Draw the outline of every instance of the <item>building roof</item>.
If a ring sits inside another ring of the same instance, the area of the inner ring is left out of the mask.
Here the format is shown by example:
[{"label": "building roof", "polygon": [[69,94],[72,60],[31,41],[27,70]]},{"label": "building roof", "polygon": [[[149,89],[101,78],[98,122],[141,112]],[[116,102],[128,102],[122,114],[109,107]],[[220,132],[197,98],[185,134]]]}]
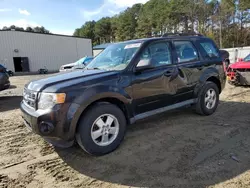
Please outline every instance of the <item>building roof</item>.
[{"label": "building roof", "polygon": [[58,34],[48,33],[40,33],[36,32],[26,31],[12,30],[1,30],[0,28],[0,32],[20,32],[34,34],[46,35],[57,36],[66,37],[77,38],[86,39],[90,39],[88,38],[87,38],[75,36],[71,35],[73,36],[67,35]]},{"label": "building roof", "polygon": [[103,44],[97,45],[93,47],[94,50],[103,49],[107,48],[111,43],[107,43]]}]

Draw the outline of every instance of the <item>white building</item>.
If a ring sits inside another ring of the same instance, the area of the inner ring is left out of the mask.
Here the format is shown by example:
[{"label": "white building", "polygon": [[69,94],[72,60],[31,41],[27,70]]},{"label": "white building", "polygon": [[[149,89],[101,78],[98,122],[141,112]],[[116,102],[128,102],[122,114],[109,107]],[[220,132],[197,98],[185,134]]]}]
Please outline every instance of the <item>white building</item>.
[{"label": "white building", "polygon": [[101,53],[104,49],[108,47],[111,43],[106,43],[104,44],[98,45],[93,47],[93,56],[95,57]]},{"label": "white building", "polygon": [[238,61],[238,58],[245,58],[249,53],[250,55],[250,46],[245,46],[247,47],[239,47],[233,48],[229,48],[223,49],[229,52],[229,55],[230,63],[234,63]]},{"label": "white building", "polygon": [[91,39],[60,35],[48,34],[35,33],[31,32],[15,31],[6,31],[0,30],[0,64],[2,64],[12,71],[17,72],[37,72],[41,68],[45,67],[50,71],[58,71],[61,65],[72,63],[85,56],[92,56],[92,43]]}]

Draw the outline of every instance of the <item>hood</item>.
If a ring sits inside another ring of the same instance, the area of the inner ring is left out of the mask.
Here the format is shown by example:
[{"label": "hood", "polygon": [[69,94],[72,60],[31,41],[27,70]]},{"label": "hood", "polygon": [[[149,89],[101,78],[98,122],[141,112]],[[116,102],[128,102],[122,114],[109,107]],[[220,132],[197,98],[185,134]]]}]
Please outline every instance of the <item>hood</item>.
[{"label": "hood", "polygon": [[118,72],[113,71],[97,70],[78,70],[80,71],[75,71],[64,73],[58,73],[48,77],[42,79],[30,81],[26,86],[29,90],[36,91],[40,91],[51,92],[55,92],[60,89],[71,85],[83,83],[83,82],[105,77],[108,76],[114,75]]},{"label": "hood", "polygon": [[250,62],[246,62],[242,61],[243,62],[237,62],[233,64],[232,63],[229,67],[233,69],[249,69],[250,67]]}]

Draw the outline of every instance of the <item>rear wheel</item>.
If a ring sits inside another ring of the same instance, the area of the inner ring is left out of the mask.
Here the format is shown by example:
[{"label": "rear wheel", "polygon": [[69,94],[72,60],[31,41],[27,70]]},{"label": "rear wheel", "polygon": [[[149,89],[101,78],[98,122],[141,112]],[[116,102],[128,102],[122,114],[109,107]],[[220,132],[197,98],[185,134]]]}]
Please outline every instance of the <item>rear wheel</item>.
[{"label": "rear wheel", "polygon": [[201,115],[210,115],[214,113],[217,108],[219,101],[219,90],[217,86],[214,82],[209,82],[211,81],[205,83],[205,84],[200,91],[198,98],[198,100],[196,104],[196,112]]},{"label": "rear wheel", "polygon": [[106,103],[98,103],[89,110],[86,113],[80,120],[79,125],[76,136],[76,139],[81,148],[90,154],[95,155],[103,155],[111,152],[119,146],[123,139],[125,134],[126,128],[126,120],[124,115],[120,108],[112,104]]}]

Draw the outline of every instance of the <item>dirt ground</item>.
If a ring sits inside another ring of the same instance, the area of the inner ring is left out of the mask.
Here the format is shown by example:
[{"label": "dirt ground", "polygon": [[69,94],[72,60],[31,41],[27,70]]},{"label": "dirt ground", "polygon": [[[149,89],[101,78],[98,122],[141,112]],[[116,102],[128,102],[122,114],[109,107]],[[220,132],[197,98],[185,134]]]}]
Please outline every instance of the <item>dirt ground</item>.
[{"label": "dirt ground", "polygon": [[107,188],[120,187],[190,187],[194,188],[211,187],[221,188],[250,187],[250,88],[236,87],[227,85],[220,97],[221,101],[216,113],[211,116],[204,117],[194,114],[189,108],[161,114],[133,125],[129,126],[125,139],[121,146],[114,152],[105,156],[99,157],[88,156],[77,146],[67,149],[61,149],[55,148],[48,144],[39,136],[27,131],[21,120],[19,106],[22,96],[22,90],[25,83],[40,76],[20,76],[11,78],[11,89],[0,92],[0,187],[26,187],[30,188],[51,187],[103,187]]}]

